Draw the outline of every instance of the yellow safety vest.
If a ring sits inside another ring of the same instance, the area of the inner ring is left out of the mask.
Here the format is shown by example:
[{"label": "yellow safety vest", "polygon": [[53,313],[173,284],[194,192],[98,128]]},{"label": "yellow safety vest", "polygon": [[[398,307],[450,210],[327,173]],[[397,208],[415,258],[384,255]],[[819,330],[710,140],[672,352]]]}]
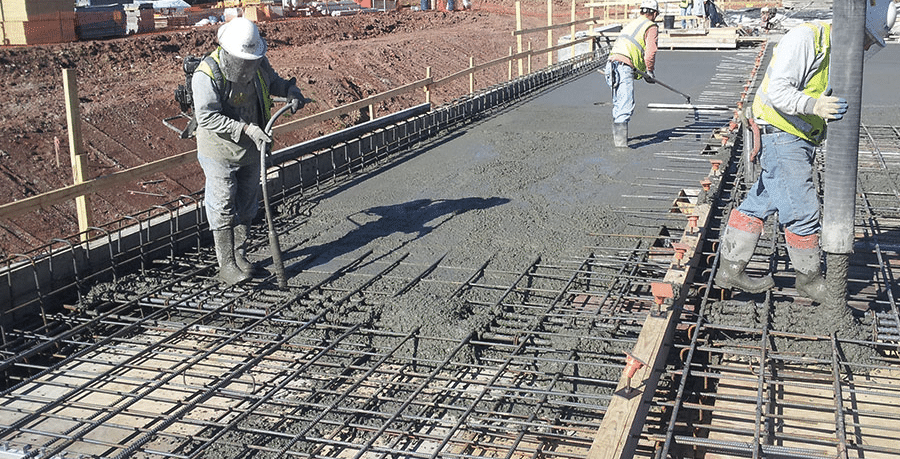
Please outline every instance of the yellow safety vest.
[{"label": "yellow safety vest", "polygon": [[[259,102],[262,109],[262,114],[264,118],[260,125],[265,125],[271,117],[271,110],[273,103],[268,87],[263,77],[262,70],[258,69],[256,73],[260,86]],[[224,81],[221,72],[221,61],[220,55],[221,47],[218,47],[209,55],[219,67],[218,76],[216,74],[206,61],[205,59],[198,65],[197,70],[201,71],[210,77],[214,81],[221,85]]]},{"label": "yellow safety vest", "polygon": [[[651,27],[657,26],[654,22],[642,16],[626,25],[613,46],[610,54],[617,54],[625,56],[629,58],[636,69],[646,73],[646,65],[644,61],[644,53],[646,45],[645,40],[646,31]],[[640,79],[640,74],[635,78]]]},{"label": "yellow safety vest", "polygon": [[[788,115],[778,110],[772,105],[768,95],[769,76],[767,72],[754,100],[752,108],[755,117],[762,119],[781,130],[797,136],[817,145],[824,139],[826,131],[826,121],[821,117],[814,115]],[[816,98],[822,95],[828,87],[829,77],[831,24],[825,23],[805,23],[801,25],[811,28],[815,35],[814,49],[817,57],[821,56],[821,62],[811,76],[803,89],[804,94]],[[777,45],[772,58],[773,62],[777,57]]]},{"label": "yellow safety vest", "polygon": [[682,8],[687,8],[690,4],[691,6],[691,0],[682,0],[679,5],[681,9]]}]

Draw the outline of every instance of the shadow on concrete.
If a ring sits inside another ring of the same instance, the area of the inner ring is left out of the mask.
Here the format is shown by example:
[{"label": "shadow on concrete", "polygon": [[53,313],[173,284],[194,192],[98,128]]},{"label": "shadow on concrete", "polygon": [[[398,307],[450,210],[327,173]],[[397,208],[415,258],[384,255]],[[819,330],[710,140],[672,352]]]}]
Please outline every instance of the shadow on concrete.
[{"label": "shadow on concrete", "polygon": [[324,264],[343,255],[350,253],[369,244],[374,240],[393,235],[407,235],[411,237],[396,237],[402,240],[396,247],[392,248],[392,252],[426,235],[457,216],[473,210],[482,210],[508,203],[511,199],[495,197],[490,198],[470,197],[469,198],[441,200],[421,199],[394,205],[373,207],[346,217],[357,226],[338,239],[322,245],[312,245],[284,254],[284,260],[300,258],[307,260],[293,264],[307,266]]},{"label": "shadow on concrete", "polygon": [[673,128],[660,131],[654,134],[648,134],[636,136],[629,139],[629,148],[636,149],[670,141],[674,139],[688,135],[683,132],[678,134],[677,130],[679,129],[684,130],[683,126],[678,128]]}]

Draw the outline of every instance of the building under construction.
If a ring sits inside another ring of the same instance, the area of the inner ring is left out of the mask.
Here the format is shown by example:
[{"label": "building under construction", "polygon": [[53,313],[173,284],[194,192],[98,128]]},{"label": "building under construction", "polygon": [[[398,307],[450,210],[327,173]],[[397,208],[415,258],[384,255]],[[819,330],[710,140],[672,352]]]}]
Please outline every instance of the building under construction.
[{"label": "building under construction", "polygon": [[[628,149],[614,149],[609,135],[610,95],[600,72],[610,49],[606,45],[439,106],[425,104],[271,153],[267,182],[284,269],[278,269],[264,218],[253,225],[249,258],[264,265],[268,274],[231,287],[219,283],[201,193],[179,198],[87,241],[59,239],[50,253],[10,257],[0,272],[3,386],[0,395],[0,458],[160,457],[451,458],[891,458],[900,457],[900,315],[894,293],[894,269],[900,262],[900,125],[897,120],[900,92],[884,90],[897,74],[900,46],[892,42],[863,69],[857,146],[851,252],[847,274],[847,305],[836,310],[798,295],[782,231],[771,217],[749,268],[755,276],[771,270],[777,286],[761,295],[719,289],[713,281],[721,254],[720,233],[760,172],[749,156],[752,133],[740,115],[757,91],[779,34],[748,39],[732,50],[671,51],[659,65],[678,94],[658,85],[641,85]],[[816,187],[824,193],[835,137],[817,150]]]}]

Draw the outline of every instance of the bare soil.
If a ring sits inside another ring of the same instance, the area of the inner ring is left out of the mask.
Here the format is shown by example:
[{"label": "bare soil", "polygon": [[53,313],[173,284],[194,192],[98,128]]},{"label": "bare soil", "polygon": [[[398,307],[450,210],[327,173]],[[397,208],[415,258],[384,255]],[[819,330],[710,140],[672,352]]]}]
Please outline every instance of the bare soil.
[{"label": "bare soil", "polygon": [[[161,121],[180,112],[173,91],[185,79],[181,66],[184,55],[202,55],[214,49],[216,26],[210,25],[113,39],[40,46],[0,47],[0,204],[70,185],[72,180],[62,68],[76,69],[83,151],[89,156],[89,179],[195,149],[194,141],[181,139]],[[288,18],[259,24],[269,46],[268,57],[281,76],[296,77],[306,96],[315,100],[295,116],[305,116],[423,79],[429,66],[437,79],[468,67],[471,56],[477,64],[508,55],[517,42],[511,33],[516,25],[512,1],[508,4],[473,4],[472,10],[452,12],[403,10],[343,17]],[[202,170],[196,164],[138,180],[112,192],[91,194],[94,223],[97,227],[203,189]],[[78,233],[74,202],[4,220],[0,226],[0,257],[30,251],[53,239]],[[276,140],[276,149],[365,120],[367,113],[323,123],[315,130],[291,133]],[[378,116],[424,102],[424,94],[401,95],[376,107]],[[463,78],[434,91],[431,102],[444,103],[468,91],[468,79]],[[546,7],[524,3],[525,27],[545,25]],[[507,78],[505,64],[477,76],[479,88]],[[534,35],[536,49],[544,46],[546,34]],[[555,11],[568,11],[562,4]]]}]

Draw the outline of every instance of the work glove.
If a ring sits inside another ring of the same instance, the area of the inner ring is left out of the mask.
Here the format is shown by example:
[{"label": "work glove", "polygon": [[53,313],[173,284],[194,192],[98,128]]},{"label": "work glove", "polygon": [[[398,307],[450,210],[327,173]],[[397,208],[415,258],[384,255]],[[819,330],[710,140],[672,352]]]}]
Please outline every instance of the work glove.
[{"label": "work glove", "polygon": [[840,120],[847,111],[848,109],[848,103],[845,99],[828,95],[824,95],[816,99],[813,109],[813,114],[827,120]]},{"label": "work glove", "polygon": [[302,109],[305,105],[306,99],[299,88],[296,86],[291,86],[290,90],[289,88],[287,99],[291,107],[291,113],[293,114],[297,112],[297,110]]},{"label": "work glove", "polygon": [[645,78],[646,82],[650,84],[654,84],[656,83],[655,76],[654,72],[650,71],[646,72],[646,76]]},{"label": "work glove", "polygon": [[246,124],[244,130],[245,134],[251,139],[253,140],[256,145],[261,146],[266,143],[270,143],[272,140],[270,136],[266,134],[262,128],[255,124]]}]

